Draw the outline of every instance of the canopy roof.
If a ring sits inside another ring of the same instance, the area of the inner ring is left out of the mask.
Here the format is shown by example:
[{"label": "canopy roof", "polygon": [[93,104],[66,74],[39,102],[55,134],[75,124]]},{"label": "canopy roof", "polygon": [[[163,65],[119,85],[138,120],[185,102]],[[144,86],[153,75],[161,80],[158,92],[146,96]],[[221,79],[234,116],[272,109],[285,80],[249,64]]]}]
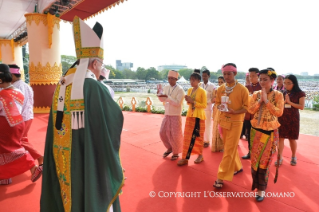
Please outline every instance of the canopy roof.
[{"label": "canopy roof", "polygon": [[188,82],[183,76],[178,80],[177,81],[177,82],[182,83],[183,83],[186,82],[184,83]]},{"label": "canopy roof", "polygon": [[99,13],[117,5],[126,0],[0,0],[0,39],[12,39],[16,37],[26,31],[26,26],[25,22],[26,20],[24,16],[26,13],[30,13],[34,12],[36,3],[37,5],[37,12],[41,13],[52,12],[60,15],[60,18],[63,20],[72,22],[75,15],[82,19],[86,19],[94,16]]},{"label": "canopy roof", "polygon": [[102,11],[106,10],[119,4],[124,2],[124,0],[81,0],[69,10],[64,11],[61,15],[60,19],[67,21],[73,21],[74,16],[76,15],[82,19],[86,19],[90,17],[94,16]]}]

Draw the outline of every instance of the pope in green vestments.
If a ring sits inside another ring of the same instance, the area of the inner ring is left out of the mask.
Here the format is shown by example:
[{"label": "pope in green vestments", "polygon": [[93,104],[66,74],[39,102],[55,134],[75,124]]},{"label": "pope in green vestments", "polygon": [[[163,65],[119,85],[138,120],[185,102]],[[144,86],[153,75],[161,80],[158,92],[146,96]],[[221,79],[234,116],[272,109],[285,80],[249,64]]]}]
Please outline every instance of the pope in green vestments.
[{"label": "pope in green vestments", "polygon": [[95,75],[88,68],[91,59],[97,58],[95,64],[103,58],[103,49],[96,46],[90,46],[93,42],[83,42],[84,39],[101,39],[103,30],[100,25],[91,29],[79,18],[75,17],[73,24],[74,35],[78,59],[80,59],[80,64],[75,68],[70,69],[66,75],[62,77],[54,93],[47,131],[44,158],[41,199],[40,206],[42,212],[120,212],[119,194],[124,183],[124,177],[119,154],[120,140],[123,124],[123,113],[117,104],[112,98],[106,87],[97,81]]}]

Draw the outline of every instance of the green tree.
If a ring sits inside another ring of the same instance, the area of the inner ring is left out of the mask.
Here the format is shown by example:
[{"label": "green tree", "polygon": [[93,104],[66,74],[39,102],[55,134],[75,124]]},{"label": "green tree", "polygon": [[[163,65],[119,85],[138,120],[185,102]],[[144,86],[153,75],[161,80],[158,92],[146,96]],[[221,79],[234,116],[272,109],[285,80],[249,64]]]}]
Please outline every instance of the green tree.
[{"label": "green tree", "polygon": [[190,78],[190,76],[193,72],[193,69],[190,69],[186,68],[184,69],[180,69],[179,71],[179,75],[182,76],[187,80],[191,79]]},{"label": "green tree", "polygon": [[115,79],[116,75],[115,72],[115,68],[110,65],[106,65],[105,68],[109,70],[110,70],[109,79]]},{"label": "green tree", "polygon": [[27,47],[25,44],[22,48],[23,62],[23,67],[25,78],[25,82],[28,83],[29,83],[30,79],[29,78],[29,54],[27,52]]},{"label": "green tree", "polygon": [[138,67],[136,71],[136,75],[137,79],[144,80],[146,79],[147,72],[144,68],[140,67]]},{"label": "green tree", "polygon": [[160,75],[160,79],[167,80],[167,76],[168,76],[169,69],[164,69],[159,73]]},{"label": "green tree", "polygon": [[148,80],[152,78],[156,79],[160,79],[160,75],[158,71],[153,67],[151,67],[145,71],[147,71],[147,72],[145,80]]},{"label": "green tree", "polygon": [[77,58],[75,56],[61,55],[61,59],[62,69],[63,75],[74,63],[75,61],[76,63]]},{"label": "green tree", "polygon": [[124,69],[122,72],[125,79],[136,79],[136,72],[133,71],[129,69]]},{"label": "green tree", "polygon": [[206,66],[203,66],[201,69],[201,73],[205,70],[207,70]]}]

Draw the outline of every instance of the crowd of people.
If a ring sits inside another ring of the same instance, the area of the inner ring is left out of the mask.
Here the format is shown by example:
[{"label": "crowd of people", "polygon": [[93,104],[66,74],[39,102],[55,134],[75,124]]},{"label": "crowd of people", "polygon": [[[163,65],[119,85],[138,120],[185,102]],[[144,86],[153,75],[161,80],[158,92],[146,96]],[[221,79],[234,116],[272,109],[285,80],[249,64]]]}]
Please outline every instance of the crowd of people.
[{"label": "crowd of people", "polygon": [[[89,46],[88,38],[95,44],[103,44],[103,27],[97,22],[92,29],[76,16],[73,22],[76,51],[78,60],[61,78],[54,93],[48,124],[44,155],[36,150],[27,135],[33,120],[33,92],[31,87],[21,80],[20,68],[16,65],[0,64],[0,185],[12,184],[12,178],[29,170],[31,174],[31,181],[36,182],[42,175],[42,184],[40,208],[44,212],[73,211],[120,211],[119,195],[125,179],[119,153],[121,134],[124,120],[121,109],[113,99],[115,93],[111,87],[103,83],[103,80],[108,79],[109,71],[103,68],[103,47]],[[166,150],[163,154],[164,159],[172,153],[171,160],[176,161],[178,166],[184,166],[188,164],[191,156],[196,154],[195,165],[204,162],[203,149],[211,146],[211,152],[223,152],[223,156],[217,171],[217,178],[213,185],[217,189],[223,189],[225,181],[232,181],[233,177],[244,170],[238,152],[238,142],[244,135],[248,142],[248,152],[242,159],[251,160],[252,189],[257,191],[256,201],[263,201],[268,184],[269,170],[277,150],[278,154],[275,164],[278,169],[283,163],[282,155],[285,139],[289,140],[291,151],[291,166],[297,166],[297,141],[299,136],[300,120],[299,110],[304,109],[306,94],[300,88],[296,77],[290,74],[286,76],[278,75],[273,68],[262,69],[250,68],[246,76],[246,86],[236,81],[237,69],[236,64],[228,63],[222,67],[222,75],[218,79],[218,87],[210,82],[210,71],[195,69],[190,78],[190,86],[185,95],[185,88],[177,83],[179,73],[173,70],[168,71],[168,86],[158,86],[158,99],[165,104],[165,113],[159,134]],[[183,101],[187,102],[188,108],[185,125],[183,130],[181,113],[183,106]],[[91,47],[95,50],[87,52]]]},{"label": "crowd of people", "polygon": [[[217,178],[213,185],[217,189],[223,188],[225,181],[232,181],[233,177],[244,170],[238,152],[238,142],[244,135],[248,142],[248,152],[242,159],[251,159],[252,189],[257,191],[256,201],[263,201],[268,184],[269,170],[276,152],[278,149],[277,161],[273,164],[277,166],[275,178],[275,183],[278,176],[278,169],[283,162],[282,155],[285,139],[289,140],[292,154],[290,164],[295,167],[297,160],[296,153],[300,122],[299,110],[303,110],[305,103],[305,93],[300,89],[297,78],[293,75],[282,76],[277,74],[273,68],[268,68],[261,70],[257,68],[250,68],[246,76],[246,87],[236,81],[237,68],[235,64],[229,63],[222,67],[223,76],[218,77],[218,87],[209,82],[210,74],[208,69],[200,73],[200,69],[195,69],[190,78],[190,87],[185,95],[183,88],[177,84],[178,72],[173,70],[168,73],[168,84],[162,89],[158,89],[158,99],[165,104],[165,115],[160,130],[160,137],[167,150],[163,154],[164,159],[173,153],[171,160],[177,160],[182,152],[181,159],[177,161],[177,166],[183,166],[188,164],[191,155],[198,155],[193,163],[198,164],[204,160],[203,149],[211,145],[211,152],[223,152],[222,160],[217,171]],[[181,116],[183,100],[187,102],[188,110],[183,134]]]}]

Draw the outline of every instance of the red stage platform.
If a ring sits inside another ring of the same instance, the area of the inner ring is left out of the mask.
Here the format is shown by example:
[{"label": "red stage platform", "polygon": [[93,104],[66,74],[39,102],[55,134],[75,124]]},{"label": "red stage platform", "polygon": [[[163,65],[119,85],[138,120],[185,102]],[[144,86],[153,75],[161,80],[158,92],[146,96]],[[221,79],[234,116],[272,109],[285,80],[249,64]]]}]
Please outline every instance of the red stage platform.
[{"label": "red stage platform", "polygon": [[[178,167],[175,161],[170,161],[170,157],[163,159],[162,155],[165,149],[159,138],[159,129],[163,115],[140,113],[124,112],[125,120],[122,138],[121,155],[123,166],[126,170],[125,175],[128,178],[123,188],[123,193],[120,197],[122,212],[163,212],[180,211],[184,212],[233,211],[319,211],[319,157],[318,153],[319,147],[319,137],[304,135],[300,135],[297,152],[298,164],[294,167],[289,164],[291,154],[288,140],[285,144],[283,165],[279,168],[279,176],[277,184],[273,183],[275,169],[272,165],[267,192],[288,194],[294,197],[267,197],[262,203],[257,203],[253,197],[245,197],[246,192],[251,192],[251,184],[250,161],[242,160],[244,171],[234,177],[232,182],[225,181],[223,189],[217,190],[212,186],[217,175],[217,169],[223,153],[212,153],[209,148],[204,149],[204,162],[197,165],[193,163],[197,156],[190,157],[189,166]],[[30,182],[31,173],[27,172],[14,178],[12,185],[0,186],[0,212],[39,211],[39,206],[41,186],[41,180],[35,183]],[[48,115],[44,114],[37,114],[34,121],[29,134],[29,139],[37,149],[43,151],[44,146]],[[241,140],[238,147],[240,156],[247,154],[247,141]],[[221,197],[224,193],[218,194],[213,192],[239,192],[236,194],[244,197]],[[177,196],[185,194],[184,197]]]}]

